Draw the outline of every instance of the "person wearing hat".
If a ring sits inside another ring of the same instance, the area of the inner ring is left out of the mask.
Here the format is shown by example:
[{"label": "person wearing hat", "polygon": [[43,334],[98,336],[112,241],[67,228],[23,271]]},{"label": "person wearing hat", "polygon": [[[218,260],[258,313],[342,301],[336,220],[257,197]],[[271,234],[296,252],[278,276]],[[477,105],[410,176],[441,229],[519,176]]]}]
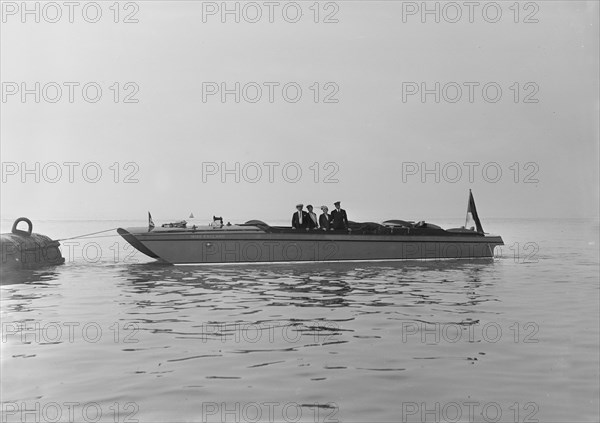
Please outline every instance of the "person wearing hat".
[{"label": "person wearing hat", "polygon": [[319,216],[319,224],[321,229],[325,231],[331,230],[330,225],[330,216],[328,213],[328,207],[324,205],[320,207],[323,213]]},{"label": "person wearing hat", "polygon": [[309,218],[307,227],[310,229],[317,229],[318,227],[318,220],[317,216],[313,211],[313,206],[311,205],[307,205],[308,212]]},{"label": "person wearing hat", "polygon": [[303,204],[297,204],[296,207],[297,211],[293,214],[292,219],[292,229],[308,229],[309,220],[310,218],[307,212],[303,211]]},{"label": "person wearing hat", "polygon": [[330,221],[331,227],[335,230],[344,230],[348,228],[348,221],[346,211],[340,208],[340,201],[336,201],[334,204],[335,208],[331,213],[330,217]]}]

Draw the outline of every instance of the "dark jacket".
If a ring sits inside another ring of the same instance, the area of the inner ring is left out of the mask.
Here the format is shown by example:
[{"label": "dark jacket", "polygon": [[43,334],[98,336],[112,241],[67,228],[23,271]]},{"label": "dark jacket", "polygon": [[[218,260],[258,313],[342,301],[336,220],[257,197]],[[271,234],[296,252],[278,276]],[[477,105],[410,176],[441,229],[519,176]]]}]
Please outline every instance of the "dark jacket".
[{"label": "dark jacket", "polygon": [[322,229],[328,231],[330,228],[330,215],[325,213],[324,213],[319,216],[319,224],[321,228]]},{"label": "dark jacket", "polygon": [[313,212],[315,221],[311,216],[310,213],[307,213],[309,217],[308,226],[309,229],[314,229],[318,228],[319,219],[315,213]]},{"label": "dark jacket", "polygon": [[348,229],[348,220],[347,215],[345,210],[341,209],[340,210],[334,209],[330,215],[330,221],[332,228],[337,230],[342,229]]},{"label": "dark jacket", "polygon": [[292,219],[292,227],[298,229],[303,229],[307,228],[310,223],[308,222],[311,220],[307,212],[303,211],[302,212],[302,224],[300,224],[299,220],[298,211],[297,211],[293,214]]}]

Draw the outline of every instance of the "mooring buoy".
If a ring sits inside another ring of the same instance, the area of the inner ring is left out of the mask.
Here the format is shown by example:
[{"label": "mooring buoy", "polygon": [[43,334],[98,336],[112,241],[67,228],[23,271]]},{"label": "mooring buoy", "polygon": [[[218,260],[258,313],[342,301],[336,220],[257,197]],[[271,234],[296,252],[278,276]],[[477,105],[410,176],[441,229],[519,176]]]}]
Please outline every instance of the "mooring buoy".
[{"label": "mooring buoy", "polygon": [[[0,245],[2,257],[1,262],[2,271],[9,270],[34,269],[49,266],[63,264],[65,261],[59,248],[60,242],[53,240],[47,236],[41,234],[33,233],[33,224],[28,218],[20,217],[13,224],[11,233],[0,235]],[[24,221],[28,226],[27,230],[22,230],[17,228],[18,224]]]}]

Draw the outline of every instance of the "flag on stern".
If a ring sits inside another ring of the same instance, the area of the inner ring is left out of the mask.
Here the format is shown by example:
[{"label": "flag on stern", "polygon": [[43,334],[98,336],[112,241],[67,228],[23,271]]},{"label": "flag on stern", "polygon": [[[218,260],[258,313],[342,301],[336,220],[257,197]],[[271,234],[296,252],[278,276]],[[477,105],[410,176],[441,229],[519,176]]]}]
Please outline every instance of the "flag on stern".
[{"label": "flag on stern", "polygon": [[148,212],[148,224],[149,228],[154,228],[155,226],[155,225],[152,219],[150,212]]},{"label": "flag on stern", "polygon": [[477,232],[484,233],[479,217],[477,213],[475,202],[471,190],[469,190],[469,198],[466,219],[465,228],[468,228],[469,218],[471,217],[475,224]]}]

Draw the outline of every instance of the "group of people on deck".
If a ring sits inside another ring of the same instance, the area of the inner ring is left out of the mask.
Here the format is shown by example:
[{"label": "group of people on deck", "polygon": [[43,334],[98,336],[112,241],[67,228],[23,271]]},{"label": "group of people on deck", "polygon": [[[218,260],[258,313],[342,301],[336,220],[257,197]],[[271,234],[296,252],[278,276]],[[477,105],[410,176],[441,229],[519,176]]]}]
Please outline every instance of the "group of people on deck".
[{"label": "group of people on deck", "polygon": [[321,206],[322,213],[317,219],[317,215],[313,212],[313,205],[307,205],[308,212],[304,211],[304,204],[297,204],[296,207],[297,211],[292,215],[292,228],[295,229],[314,230],[319,229],[326,231],[333,230],[348,230],[348,220],[346,211],[340,208],[340,201],[336,201],[334,204],[335,208],[329,215],[327,206]]}]

